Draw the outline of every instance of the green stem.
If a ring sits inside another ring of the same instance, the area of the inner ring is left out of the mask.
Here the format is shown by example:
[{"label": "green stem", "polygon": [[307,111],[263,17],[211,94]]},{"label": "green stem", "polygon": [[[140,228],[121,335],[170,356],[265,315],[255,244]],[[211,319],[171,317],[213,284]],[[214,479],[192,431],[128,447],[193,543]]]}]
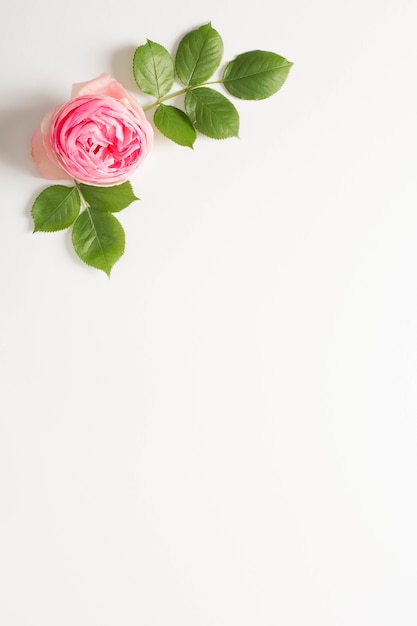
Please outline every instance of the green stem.
[{"label": "green stem", "polygon": [[82,193],[80,187],[80,183],[78,183],[74,178],[75,187],[76,187],[80,197],[81,201],[84,205],[84,206],[88,211],[89,206]]},{"label": "green stem", "polygon": [[85,209],[88,214],[91,223],[95,234],[98,241],[101,249],[102,249],[101,243],[98,236],[91,214],[90,208],[91,210],[91,208],[89,204],[85,199],[80,188],[80,183],[79,183],[75,180],[74,179],[75,187],[76,187],[80,197],[81,201],[84,206]]},{"label": "green stem", "polygon": [[201,85],[198,86],[204,86],[218,84],[223,84],[224,82],[224,80],[219,80],[217,81],[212,81],[204,83]]},{"label": "green stem", "polygon": [[220,80],[218,81],[213,81],[200,84],[199,85],[189,86],[177,91],[167,95],[162,98],[157,99],[157,100],[143,109],[145,112],[161,104],[166,101],[175,97],[183,94],[199,87],[204,87],[208,85],[221,84],[225,81]]}]

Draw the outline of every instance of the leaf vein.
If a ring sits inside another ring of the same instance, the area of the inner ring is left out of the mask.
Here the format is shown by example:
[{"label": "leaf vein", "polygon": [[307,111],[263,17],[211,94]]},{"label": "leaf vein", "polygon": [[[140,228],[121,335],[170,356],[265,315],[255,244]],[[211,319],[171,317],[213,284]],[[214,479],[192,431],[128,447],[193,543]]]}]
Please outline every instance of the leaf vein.
[{"label": "leaf vein", "polygon": [[51,216],[55,215],[55,214],[59,209],[70,197],[76,190],[76,189],[77,188],[73,187],[65,198],[58,204],[54,210],[52,210],[48,217],[43,220],[39,225],[38,231],[39,230],[41,230],[42,226],[50,221],[51,217]]},{"label": "leaf vein", "polygon": [[[108,267],[108,260],[100,240],[100,238],[97,231],[91,214],[90,209],[87,205],[86,209],[88,213],[91,224],[101,252],[107,267]],[[88,248],[89,251],[94,242],[92,241],[89,247]]]},{"label": "leaf vein", "polygon": [[226,78],[222,81],[225,83],[236,81],[240,81],[243,79],[250,78],[254,76],[261,76],[262,74],[266,74],[274,71],[292,66],[292,63],[289,63],[285,65],[281,65],[271,68],[266,69],[268,70],[257,71],[250,74],[246,74],[232,78]]},{"label": "leaf vein", "polygon": [[208,29],[204,37],[204,40],[200,48],[197,59],[191,72],[191,74],[188,80],[189,85],[191,81],[195,72],[197,66],[201,57],[208,38],[210,33],[210,29],[209,31]]}]

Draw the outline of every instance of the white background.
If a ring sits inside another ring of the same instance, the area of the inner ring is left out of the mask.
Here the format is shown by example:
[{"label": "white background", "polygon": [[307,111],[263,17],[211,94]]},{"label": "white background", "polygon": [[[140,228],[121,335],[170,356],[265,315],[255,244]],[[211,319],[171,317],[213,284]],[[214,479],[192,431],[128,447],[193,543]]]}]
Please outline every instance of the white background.
[{"label": "white background", "polygon": [[[416,6],[414,0],[293,0],[283,3],[263,0],[244,6],[241,0],[147,2],[78,0],[60,6],[50,0],[9,4],[1,36],[1,219],[0,623],[5,626],[415,626],[417,571],[417,371]],[[146,105],[151,99],[136,92],[130,69],[133,50],[149,38],[174,51],[181,35],[210,20],[224,38],[226,63],[238,53],[257,48],[275,51],[295,62],[288,81],[278,95],[261,102],[234,101],[241,116],[240,138],[218,142],[199,137],[193,152],[157,137],[153,152],[131,180],[141,200],[119,215],[127,234],[127,251],[110,278],[82,264],[73,253],[68,232],[32,235],[30,208],[35,197],[48,183],[39,177],[30,159],[28,140],[46,111],[69,98],[71,85],[109,71]]]}]

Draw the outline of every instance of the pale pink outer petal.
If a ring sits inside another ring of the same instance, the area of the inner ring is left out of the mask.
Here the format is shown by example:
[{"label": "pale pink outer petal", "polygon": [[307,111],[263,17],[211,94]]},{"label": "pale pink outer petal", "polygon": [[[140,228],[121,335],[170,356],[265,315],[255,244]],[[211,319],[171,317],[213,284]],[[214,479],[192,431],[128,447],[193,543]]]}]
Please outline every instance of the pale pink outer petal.
[{"label": "pale pink outer petal", "polygon": [[72,86],[71,98],[82,96],[94,95],[103,96],[110,96],[120,100],[125,97],[126,91],[120,83],[110,75],[107,73],[103,73],[95,78],[81,83],[77,83]]},{"label": "pale pink outer petal", "polygon": [[38,128],[32,136],[31,141],[31,152],[32,158],[40,174],[45,178],[51,180],[66,180],[71,179],[65,171],[54,161],[49,158],[44,142],[44,137],[40,128]]}]

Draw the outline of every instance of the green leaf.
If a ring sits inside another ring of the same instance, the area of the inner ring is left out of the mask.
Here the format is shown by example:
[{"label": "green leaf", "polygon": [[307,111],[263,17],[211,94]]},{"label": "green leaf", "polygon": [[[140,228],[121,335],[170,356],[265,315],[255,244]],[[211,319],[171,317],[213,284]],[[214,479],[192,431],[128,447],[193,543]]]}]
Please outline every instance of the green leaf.
[{"label": "green leaf", "polygon": [[161,45],[148,39],[146,44],[137,48],[134,54],[133,63],[133,72],[135,80],[139,88],[145,93],[152,95],[159,99],[166,94],[173,86],[175,73],[173,61],[168,51]]},{"label": "green leaf", "polygon": [[197,86],[204,82],[211,77],[220,64],[223,54],[223,42],[218,32],[208,23],[193,31],[184,36],[180,42],[176,53],[175,66],[178,77],[183,84],[187,86]]},{"label": "green leaf", "polygon": [[239,126],[239,116],[237,111],[233,104],[224,96],[211,88],[201,87],[192,90],[187,93],[185,99],[185,106],[187,114],[197,130],[203,134],[216,139],[223,139],[238,136]]},{"label": "green leaf", "polygon": [[92,186],[84,184],[79,185],[81,193],[83,197],[89,206],[101,211],[108,212],[118,212],[122,210],[138,199],[135,195],[129,180],[121,184],[109,187],[104,187]]},{"label": "green leaf", "polygon": [[196,132],[190,120],[186,114],[178,108],[161,104],[154,113],[154,121],[155,125],[162,134],[176,143],[180,145],[192,148],[196,137]]},{"label": "green leaf", "polygon": [[100,211],[93,208],[88,208],[80,214],[74,224],[72,235],[72,239],[75,250],[79,257],[87,264],[103,271],[109,276],[113,266],[123,254],[125,246],[125,236],[124,231],[120,223],[112,214]]},{"label": "green leaf", "polygon": [[31,213],[34,220],[34,231],[53,232],[68,228],[78,216],[80,209],[80,198],[76,187],[70,187],[62,185],[53,185],[42,191],[36,199],[33,205]]},{"label": "green leaf", "polygon": [[225,69],[223,79],[225,88],[233,95],[241,99],[252,100],[260,100],[270,97],[280,89],[284,83],[293,64],[281,56],[276,53],[258,50],[255,50],[238,55],[233,61],[229,62]]}]

